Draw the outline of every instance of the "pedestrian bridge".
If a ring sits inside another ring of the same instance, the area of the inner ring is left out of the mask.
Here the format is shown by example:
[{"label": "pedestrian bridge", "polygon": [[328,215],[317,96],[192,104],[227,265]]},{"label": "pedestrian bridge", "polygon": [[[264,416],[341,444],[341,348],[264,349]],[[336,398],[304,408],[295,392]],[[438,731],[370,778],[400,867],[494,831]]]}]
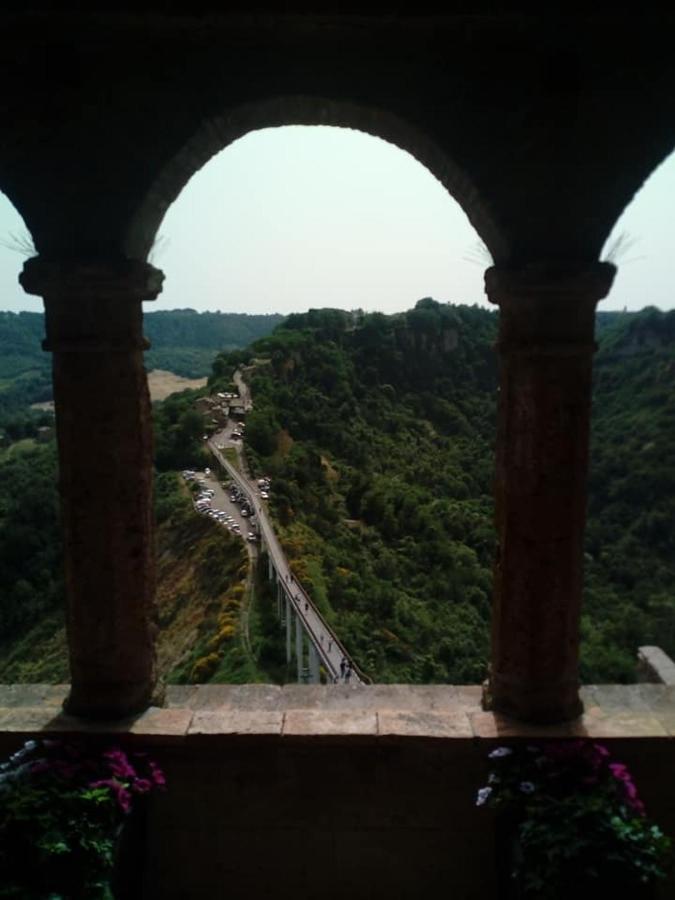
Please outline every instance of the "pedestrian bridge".
[{"label": "pedestrian bridge", "polygon": [[369,683],[370,679],[359,669],[331,627],[326,621],[300,582],[295,578],[260,498],[255,494],[253,486],[220,452],[212,440],[207,443],[213,455],[246,497],[255,514],[261,541],[261,548],[266,551],[268,558],[268,576],[276,585],[277,612],[281,623],[286,630],[286,660],[290,664],[294,655],[297,660],[297,682],[320,683],[322,666],[326,677],[329,682]]}]

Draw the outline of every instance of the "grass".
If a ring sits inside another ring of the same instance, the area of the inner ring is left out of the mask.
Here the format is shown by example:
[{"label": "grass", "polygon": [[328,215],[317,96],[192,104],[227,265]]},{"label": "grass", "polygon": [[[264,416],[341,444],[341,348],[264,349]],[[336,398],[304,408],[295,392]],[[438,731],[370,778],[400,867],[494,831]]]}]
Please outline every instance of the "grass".
[{"label": "grass", "polygon": [[11,457],[25,453],[31,450],[37,445],[37,441],[32,438],[24,438],[11,444],[6,448],[0,450],[0,460],[7,459]]},{"label": "grass", "polygon": [[239,457],[235,448],[229,447],[223,451],[223,455],[232,466],[239,472],[241,472],[241,467]]}]

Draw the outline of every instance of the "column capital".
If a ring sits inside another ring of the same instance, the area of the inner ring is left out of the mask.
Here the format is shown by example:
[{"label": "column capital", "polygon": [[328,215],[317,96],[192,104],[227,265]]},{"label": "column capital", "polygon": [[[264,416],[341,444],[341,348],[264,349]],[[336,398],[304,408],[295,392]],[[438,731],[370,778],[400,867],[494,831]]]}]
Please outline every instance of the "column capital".
[{"label": "column capital", "polygon": [[79,300],[146,301],[155,299],[161,291],[165,273],[148,263],[132,259],[105,260],[51,259],[38,256],[27,260],[19,277],[20,284],[27,293],[50,299]]},{"label": "column capital", "polygon": [[527,300],[542,303],[549,301],[563,300],[569,303],[574,301],[596,303],[608,295],[616,273],[616,266],[609,262],[599,262],[584,266],[560,263],[541,262],[529,264],[519,268],[504,266],[490,266],[484,274],[485,292],[490,302],[502,307],[513,304],[527,304]]},{"label": "column capital", "polygon": [[494,266],[485,271],[485,289],[489,300],[500,306],[500,333],[497,347],[502,356],[516,353],[536,357],[580,357],[592,355],[596,348],[593,340],[596,303],[609,293],[617,268],[611,263],[600,262],[586,267],[558,264],[532,264],[518,269]]}]

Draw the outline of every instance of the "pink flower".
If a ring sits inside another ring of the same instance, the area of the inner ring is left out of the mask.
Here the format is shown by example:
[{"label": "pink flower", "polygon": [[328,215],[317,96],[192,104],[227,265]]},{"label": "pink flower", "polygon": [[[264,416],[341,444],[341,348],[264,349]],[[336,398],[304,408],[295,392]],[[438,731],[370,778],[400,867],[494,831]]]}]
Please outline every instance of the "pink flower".
[{"label": "pink flower", "polygon": [[143,778],[138,778],[133,781],[132,786],[132,790],[137,793],[146,793],[151,790],[152,784],[150,780]]},{"label": "pink flower", "polygon": [[131,795],[124,785],[113,778],[96,781],[91,783],[89,788],[94,788],[105,787],[109,788],[114,795],[118,804],[124,813],[128,813],[131,808]]},{"label": "pink flower", "polygon": [[134,778],[136,775],[136,771],[130,763],[125,753],[120,750],[112,750],[104,753],[104,757],[108,760],[110,769],[112,773],[115,777],[124,779],[129,778]]},{"label": "pink flower", "polygon": [[161,787],[166,786],[166,779],[164,774],[160,768],[154,762],[150,762],[149,765],[151,778],[156,786]]}]

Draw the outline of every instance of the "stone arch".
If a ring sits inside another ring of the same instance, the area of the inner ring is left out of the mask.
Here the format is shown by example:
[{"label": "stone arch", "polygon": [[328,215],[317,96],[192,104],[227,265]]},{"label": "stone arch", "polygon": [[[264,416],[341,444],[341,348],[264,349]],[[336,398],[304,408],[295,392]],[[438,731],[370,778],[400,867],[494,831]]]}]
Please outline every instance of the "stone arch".
[{"label": "stone arch", "polygon": [[158,173],[131,220],[125,239],[125,251],[130,258],[146,259],[166,212],[193,175],[220,151],[249,132],[266,128],[290,125],[321,125],[354,129],[382,139],[409,153],[431,173],[460,205],[472,225],[495,259],[508,255],[507,240],[487,202],[480,194],[466,172],[450,158],[444,148],[416,126],[396,115],[386,111],[349,102],[299,95],[282,97],[240,105],[207,119],[177,153],[170,158]]}]

